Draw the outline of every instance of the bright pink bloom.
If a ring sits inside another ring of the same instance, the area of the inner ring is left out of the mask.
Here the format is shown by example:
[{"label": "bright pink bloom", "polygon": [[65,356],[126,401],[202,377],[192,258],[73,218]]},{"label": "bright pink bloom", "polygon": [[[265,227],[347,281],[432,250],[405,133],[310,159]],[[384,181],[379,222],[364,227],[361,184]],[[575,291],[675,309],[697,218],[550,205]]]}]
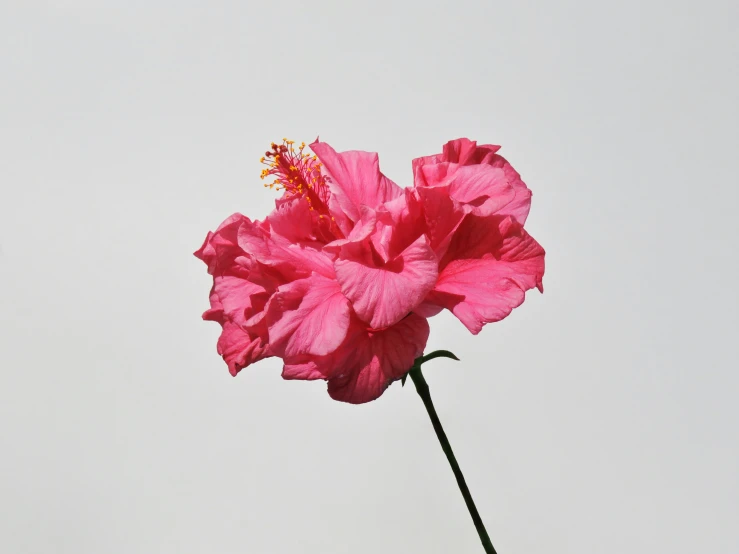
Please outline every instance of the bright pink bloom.
[{"label": "bright pink bloom", "polygon": [[284,191],[273,212],[261,223],[235,213],[211,234],[196,255],[205,262],[214,279],[210,308],[203,317],[220,322],[223,329],[217,347],[233,374],[263,357],[278,356],[284,360],[284,379],[327,380],[331,398],[352,403],[368,402],[380,396],[390,383],[401,378],[423,352],[430,331],[426,319],[445,308],[450,309],[471,332],[478,333],[484,324],[502,319],[524,300],[525,290],[543,285],[544,250],[522,229],[530,206],[530,191],[507,161],[496,153],[499,148],[463,139],[447,142],[441,154],[413,160],[415,187],[402,189],[380,172],[377,154],[355,151],[338,153],[327,144],[317,141],[310,146],[315,156],[304,153],[305,143],[296,151],[291,140],[275,145],[262,160],[267,166],[261,177],[277,177],[268,187]]},{"label": "bright pink bloom", "polygon": [[416,312],[426,316],[432,315],[444,308],[450,309],[472,333],[478,334],[484,324],[501,320],[524,301],[524,291],[536,287],[543,292],[544,249],[522,228],[529,213],[531,193],[512,166],[498,153],[499,146],[478,144],[467,139],[459,139],[445,144],[442,154],[417,159],[413,161],[415,186],[424,206],[429,238],[439,261],[439,280]]}]

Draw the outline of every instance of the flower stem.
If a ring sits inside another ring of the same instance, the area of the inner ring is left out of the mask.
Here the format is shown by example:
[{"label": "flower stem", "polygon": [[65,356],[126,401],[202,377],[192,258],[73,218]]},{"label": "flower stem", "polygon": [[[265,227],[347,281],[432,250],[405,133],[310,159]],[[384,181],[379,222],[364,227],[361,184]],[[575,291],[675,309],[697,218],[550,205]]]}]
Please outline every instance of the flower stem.
[{"label": "flower stem", "polygon": [[442,448],[448,460],[456,479],[483,546],[487,554],[497,554],[494,548],[475,505],[462,473],[435,409],[430,394],[429,387],[422,373],[420,366],[414,366],[409,373],[418,393],[424,404]]}]

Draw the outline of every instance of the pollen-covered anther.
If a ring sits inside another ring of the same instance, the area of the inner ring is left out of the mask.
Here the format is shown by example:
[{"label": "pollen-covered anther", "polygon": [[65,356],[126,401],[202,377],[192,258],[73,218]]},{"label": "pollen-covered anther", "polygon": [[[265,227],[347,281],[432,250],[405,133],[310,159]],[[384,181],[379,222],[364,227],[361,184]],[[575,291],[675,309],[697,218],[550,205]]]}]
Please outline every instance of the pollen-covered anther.
[{"label": "pollen-covered anther", "polygon": [[304,197],[311,209],[315,209],[322,213],[328,213],[328,204],[329,192],[326,179],[321,172],[321,164],[315,155],[304,153],[306,142],[301,142],[296,152],[293,141],[283,137],[282,144],[271,143],[271,148],[259,161],[268,167],[261,172],[261,178],[263,179],[271,175],[276,178],[271,187],[276,186],[276,190],[284,190],[289,197]]}]

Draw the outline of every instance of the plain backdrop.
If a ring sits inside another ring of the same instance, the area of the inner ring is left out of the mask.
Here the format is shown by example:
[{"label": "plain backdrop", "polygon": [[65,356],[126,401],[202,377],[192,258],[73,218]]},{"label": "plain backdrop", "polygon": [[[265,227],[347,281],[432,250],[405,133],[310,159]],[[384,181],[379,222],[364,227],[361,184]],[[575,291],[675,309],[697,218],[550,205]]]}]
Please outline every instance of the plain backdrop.
[{"label": "plain backdrop", "polygon": [[474,337],[450,314],[434,317],[428,350],[451,348],[462,361],[437,360],[424,367],[433,398],[499,554],[739,553],[739,378],[737,273],[739,4],[731,1],[518,2],[298,1],[1,1],[0,17],[0,551],[7,554],[476,553],[483,549],[414,387],[394,385],[376,402],[356,407],[330,400],[323,382],[283,382],[279,360],[266,360],[232,378],[214,349],[220,327],[199,317],[208,306],[209,275],[192,253],[221,221],[235,211],[261,219],[273,205],[275,194],[261,188],[259,158],[272,140],[326,140],[338,149],[378,151],[384,172],[402,186],[412,184],[411,158],[437,152],[448,139],[464,136],[499,145],[535,194],[527,229],[548,249],[544,294],[533,291],[511,316]]}]

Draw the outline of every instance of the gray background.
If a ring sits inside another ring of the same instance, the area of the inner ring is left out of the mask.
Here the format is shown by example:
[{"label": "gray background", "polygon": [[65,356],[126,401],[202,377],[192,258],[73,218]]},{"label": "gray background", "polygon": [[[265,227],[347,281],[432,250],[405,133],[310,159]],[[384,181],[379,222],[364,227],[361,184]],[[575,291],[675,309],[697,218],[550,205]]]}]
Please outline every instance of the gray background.
[{"label": "gray background", "polygon": [[411,184],[411,158],[439,151],[443,141],[461,136],[499,144],[535,193],[528,229],[547,248],[546,294],[530,293],[523,307],[474,338],[449,314],[433,318],[429,349],[451,348],[463,362],[435,361],[425,369],[437,406],[499,553],[736,553],[739,549],[737,288],[738,14],[737,2],[305,2],[5,2],[0,7],[0,303],[0,550],[4,553],[269,553],[482,552],[473,527],[415,390],[394,385],[379,401],[359,407],[330,401],[324,383],[283,382],[278,360],[264,361],[232,379],[214,349],[219,326],[199,320],[211,285],[203,264],[191,255],[207,232],[234,211],[263,218],[275,197],[260,186],[258,158],[271,140],[323,138],[337,148],[379,151],[383,170],[401,185]]}]

